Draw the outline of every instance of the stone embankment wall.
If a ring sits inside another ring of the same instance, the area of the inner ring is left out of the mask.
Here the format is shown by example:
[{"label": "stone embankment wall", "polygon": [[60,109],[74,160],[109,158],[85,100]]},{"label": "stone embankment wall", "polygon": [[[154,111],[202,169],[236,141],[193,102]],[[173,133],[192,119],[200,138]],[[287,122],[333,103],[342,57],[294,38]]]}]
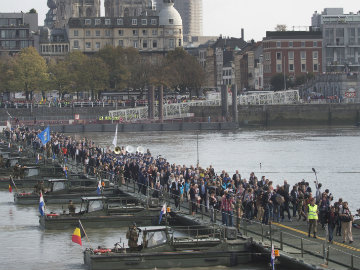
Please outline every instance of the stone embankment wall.
[{"label": "stone embankment wall", "polygon": [[[254,125],[277,126],[315,125],[352,125],[359,124],[360,120],[360,104],[304,104],[300,105],[279,105],[239,106],[238,109],[239,125]],[[212,118],[221,115],[221,107],[192,107],[191,112],[195,114],[195,117]],[[230,107],[229,112],[232,111]]]},{"label": "stone embankment wall", "polygon": [[6,109],[2,108],[0,110],[0,120],[5,121],[8,116],[6,110],[11,116],[16,117],[20,119],[24,118],[26,119],[33,120],[34,118],[53,119],[57,117],[62,117],[65,119],[74,119],[75,114],[79,114],[81,119],[97,119],[101,116],[105,116],[108,115],[109,110],[114,110],[114,107],[103,107],[97,106],[99,107],[86,107],[64,108],[54,107],[28,108],[10,108]]},{"label": "stone embankment wall", "polygon": [[[163,131],[209,130],[229,130],[234,129],[240,126],[252,125],[271,126],[323,125],[360,125],[360,104],[304,104],[302,105],[277,105],[255,106],[239,106],[238,111],[239,123],[231,123],[231,114],[229,113],[228,122],[208,122],[210,115],[210,119],[220,119],[221,113],[221,107],[192,107],[191,111],[197,119],[202,118],[203,122],[194,123],[190,122],[154,123],[124,124],[119,124],[119,132]],[[30,110],[25,108],[15,109],[6,109],[12,116],[24,120],[30,120],[37,119],[37,124],[41,123],[40,118],[45,119],[53,119],[57,118],[68,119],[74,119],[75,114],[79,114],[81,119],[97,119],[101,116],[106,116],[113,107],[75,108],[47,108],[38,108]],[[53,130],[64,132],[107,132],[111,132],[115,131],[115,124],[101,123],[67,125],[68,121],[65,121],[55,126]],[[0,111],[0,120],[4,122],[8,117],[6,110],[2,108]]]}]

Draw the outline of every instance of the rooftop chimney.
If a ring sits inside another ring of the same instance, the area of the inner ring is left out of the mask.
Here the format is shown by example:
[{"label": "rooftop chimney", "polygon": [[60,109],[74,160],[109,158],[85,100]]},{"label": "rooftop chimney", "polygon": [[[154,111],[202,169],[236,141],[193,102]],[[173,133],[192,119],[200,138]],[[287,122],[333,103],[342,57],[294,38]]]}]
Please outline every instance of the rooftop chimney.
[{"label": "rooftop chimney", "polygon": [[241,37],[244,41],[244,28],[241,28]]}]

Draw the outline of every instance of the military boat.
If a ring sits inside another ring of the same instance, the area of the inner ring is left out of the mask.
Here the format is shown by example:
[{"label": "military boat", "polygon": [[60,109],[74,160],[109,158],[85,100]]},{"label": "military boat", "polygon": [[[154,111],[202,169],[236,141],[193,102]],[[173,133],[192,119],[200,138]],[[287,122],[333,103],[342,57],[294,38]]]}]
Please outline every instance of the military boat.
[{"label": "military boat", "polygon": [[40,227],[44,229],[68,229],[76,227],[80,220],[85,228],[93,227],[98,228],[125,227],[131,225],[134,221],[143,226],[148,226],[158,224],[161,207],[152,205],[152,207],[144,206],[136,199],[128,197],[113,197],[99,196],[97,197],[81,197],[82,201],[79,212],[71,213],[66,212],[61,214],[53,213],[48,214],[39,217]]},{"label": "military boat", "polygon": [[[24,205],[39,204],[40,194],[40,190],[43,189],[43,196],[45,204],[61,204],[68,203],[69,200],[71,200],[75,203],[81,203],[83,197],[96,196],[98,193],[97,189],[98,181],[94,179],[78,179],[75,181],[70,181],[67,179],[49,179],[41,188],[33,192],[14,193],[14,203]],[[108,180],[101,180],[106,184],[101,190],[101,195],[113,196],[117,196],[120,192],[117,187],[111,186],[110,185]]]},{"label": "military boat", "polygon": [[168,227],[161,226],[151,227],[139,228],[140,233],[137,248],[128,248],[122,243],[116,243],[113,248],[102,248],[100,247],[96,249],[88,248],[84,251],[84,262],[88,269],[95,270],[101,270],[140,269],[169,268],[182,268],[205,267],[217,266],[221,265],[226,266],[234,266],[240,264],[245,264],[251,262],[251,256],[248,250],[248,240],[236,238],[237,231],[226,239],[222,233],[218,234],[203,235],[195,237],[175,237],[173,231]]}]

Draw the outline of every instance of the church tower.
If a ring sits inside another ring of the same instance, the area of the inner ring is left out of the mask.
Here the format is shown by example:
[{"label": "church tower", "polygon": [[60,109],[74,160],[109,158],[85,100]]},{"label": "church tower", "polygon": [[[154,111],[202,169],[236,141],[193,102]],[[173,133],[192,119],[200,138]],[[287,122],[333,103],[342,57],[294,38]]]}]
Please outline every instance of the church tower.
[{"label": "church tower", "polygon": [[70,18],[89,17],[100,17],[100,0],[56,0],[56,19],[54,24],[55,28],[65,28]]},{"label": "church tower", "polygon": [[153,10],[153,5],[152,0],[105,0],[105,16],[108,17],[118,17],[135,16],[139,16],[145,13]]},{"label": "church tower", "polygon": [[72,0],[72,4],[71,2],[72,8],[72,16],[70,17],[100,17],[100,0]]}]

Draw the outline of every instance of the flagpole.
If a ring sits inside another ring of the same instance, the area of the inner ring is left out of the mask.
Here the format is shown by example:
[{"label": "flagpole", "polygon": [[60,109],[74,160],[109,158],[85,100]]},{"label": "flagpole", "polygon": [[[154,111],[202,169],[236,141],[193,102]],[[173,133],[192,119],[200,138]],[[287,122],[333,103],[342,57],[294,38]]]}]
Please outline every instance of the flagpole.
[{"label": "flagpole", "polygon": [[84,232],[85,236],[87,240],[90,245],[90,248],[93,249],[92,246],[92,245],[89,239],[83,226],[79,218],[79,223],[81,227]]},{"label": "flagpole", "polygon": [[17,193],[19,193],[15,183],[12,176],[10,174],[10,178],[14,186]]}]

